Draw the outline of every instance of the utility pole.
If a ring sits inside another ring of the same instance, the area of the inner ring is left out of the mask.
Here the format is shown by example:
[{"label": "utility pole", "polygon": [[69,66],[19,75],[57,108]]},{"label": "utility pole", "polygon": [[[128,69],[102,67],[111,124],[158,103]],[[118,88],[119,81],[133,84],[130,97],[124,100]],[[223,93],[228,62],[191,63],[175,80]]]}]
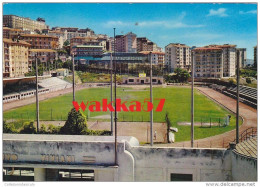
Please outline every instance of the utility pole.
[{"label": "utility pole", "polygon": [[191,146],[193,149],[194,143],[194,53],[192,52],[191,70],[191,79],[192,77],[191,86]]},{"label": "utility pole", "polygon": [[[112,58],[112,54],[111,52],[110,59],[110,74],[111,72],[110,76],[111,82],[110,81],[111,87],[110,91],[111,97],[111,104],[113,101],[113,67]],[[111,134],[113,137],[113,111],[111,111]]]},{"label": "utility pole", "polygon": [[[236,144],[240,143],[239,142],[239,70],[240,66],[239,62],[239,58],[237,58],[237,73],[236,71],[237,75],[237,101],[236,105],[237,103],[236,110]],[[237,50],[237,56],[239,56],[239,50]]]},{"label": "utility pole", "polygon": [[117,28],[114,28],[114,57],[113,55],[114,63],[114,93],[115,99],[114,97],[115,102],[114,106],[115,106],[115,129],[114,133],[115,135],[115,165],[117,165],[117,113],[116,108],[117,110],[116,105],[116,97],[117,99],[116,94],[116,74],[117,68],[116,70],[117,66],[116,68],[117,63],[116,65],[115,54],[115,48],[116,48],[115,44],[116,46],[115,41],[115,29]]},{"label": "utility pole", "polygon": [[35,59],[36,73],[36,111],[37,125],[37,133],[39,133],[39,128],[40,130],[39,125],[39,106],[38,91],[38,65],[37,52],[35,55]]},{"label": "utility pole", "polygon": [[72,72],[73,76],[72,74],[73,80],[73,101],[75,101],[75,74],[74,61],[74,51],[72,54]]},{"label": "utility pole", "polygon": [[[150,101],[153,105],[153,100],[152,96],[153,98],[152,91],[152,52],[150,52]],[[150,145],[153,146],[153,108],[150,112]]]}]

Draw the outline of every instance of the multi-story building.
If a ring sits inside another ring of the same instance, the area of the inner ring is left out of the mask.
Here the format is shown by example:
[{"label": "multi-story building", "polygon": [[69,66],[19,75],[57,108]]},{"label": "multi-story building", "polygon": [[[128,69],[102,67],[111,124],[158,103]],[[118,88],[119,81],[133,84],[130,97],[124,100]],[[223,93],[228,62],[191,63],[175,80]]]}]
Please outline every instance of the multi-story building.
[{"label": "multi-story building", "polygon": [[141,51],[140,53],[147,55],[148,58],[147,58],[149,62],[152,61],[152,64],[158,65],[159,64],[164,64],[164,60],[165,54],[164,52],[152,51]]},{"label": "multi-story building", "polygon": [[146,51],[157,51],[161,52],[162,51],[160,47],[157,46],[157,44],[151,41],[145,37],[141,37],[137,38],[137,52]]},{"label": "multi-story building", "polygon": [[124,35],[117,35],[116,37],[115,48],[116,52],[121,52],[136,53],[137,51],[137,45],[136,34],[135,34],[131,32],[128,33]]},{"label": "multi-story building", "polygon": [[69,27],[54,27],[53,26],[52,31],[58,31],[64,33],[65,36],[64,37],[65,42],[66,40],[70,41],[72,38],[79,37],[89,37],[94,35],[94,31],[88,28],[84,29],[73,28]]},{"label": "multi-story building", "polygon": [[59,47],[57,47],[61,49],[62,48],[64,43],[67,39],[67,31],[64,32],[56,30],[52,31],[51,29],[49,32],[49,30],[45,33],[50,36],[57,37],[58,39]]},{"label": "multi-story building", "polygon": [[193,53],[194,71],[194,76],[197,77],[218,78],[222,78],[223,76],[223,49],[219,47],[212,47],[206,46],[208,47],[201,47],[193,49]]},{"label": "multi-story building", "polygon": [[15,36],[19,34],[21,34],[24,32],[20,29],[16,29],[7,27],[3,27],[3,38],[5,38],[12,39],[13,37],[11,36]]},{"label": "multi-story building", "polygon": [[35,34],[22,34],[21,37],[21,39],[31,44],[31,48],[34,49],[57,49],[59,47],[58,38],[59,37],[45,35]]},{"label": "multi-story building", "polygon": [[3,18],[3,25],[6,27],[18,29],[34,31],[36,30],[40,31],[47,28],[49,27],[46,24],[44,19],[40,18],[39,17],[36,21],[29,18],[20,17],[15,15],[4,15]]},{"label": "multi-story building", "polygon": [[[48,65],[53,64],[55,59],[57,59],[57,51],[50,49],[29,49],[29,60],[28,67],[29,65],[29,70],[31,70],[32,64],[32,62],[35,62],[35,54],[40,62],[45,64],[45,67],[50,66]],[[49,63],[51,64],[48,64]]]},{"label": "multi-story building", "polygon": [[3,38],[3,77],[19,77],[24,76],[24,74],[28,72],[28,52],[30,45],[30,44],[26,42],[21,40],[17,41],[10,39]]},{"label": "multi-story building", "polygon": [[254,65],[253,65],[256,69],[257,67],[257,46],[255,46],[254,49]]},{"label": "multi-story building", "polygon": [[103,47],[98,45],[76,45],[78,46],[73,46],[71,50],[71,53],[75,55],[75,59],[74,57],[76,63],[79,62],[83,63],[87,63],[91,60],[94,60],[101,59],[103,52]]},{"label": "multi-story building", "polygon": [[246,65],[246,56],[247,58],[246,52],[246,48],[237,48],[237,52],[238,52],[236,57],[239,61],[239,64],[240,68],[244,68]]},{"label": "multi-story building", "polygon": [[209,45],[209,47],[214,47],[221,48],[223,52],[223,77],[231,77],[235,75],[236,75],[236,45],[225,44],[223,45]]},{"label": "multi-story building", "polygon": [[184,44],[176,43],[169,43],[165,48],[165,64],[168,68],[169,73],[174,71],[174,69],[179,68],[185,69],[189,71],[190,70],[191,60],[191,52],[190,47]]}]

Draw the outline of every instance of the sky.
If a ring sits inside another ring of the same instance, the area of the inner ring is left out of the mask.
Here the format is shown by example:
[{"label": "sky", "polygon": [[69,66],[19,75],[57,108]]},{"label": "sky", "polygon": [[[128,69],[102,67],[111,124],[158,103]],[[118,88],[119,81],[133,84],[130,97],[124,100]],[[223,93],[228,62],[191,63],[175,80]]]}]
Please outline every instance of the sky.
[{"label": "sky", "polygon": [[46,24],[52,27],[58,26],[63,27],[91,28],[97,34],[106,34],[113,37],[113,28],[116,28],[116,34],[125,34],[131,31],[139,37],[146,37],[157,44],[158,46],[163,48],[170,43],[183,43],[190,46],[195,46],[199,47],[211,44],[235,44],[240,48],[247,48],[247,59],[253,59],[253,47],[257,45],[257,4],[227,3],[202,4],[196,3],[110,3],[18,3],[8,3],[3,5],[3,15],[11,14],[25,17],[29,17],[34,20],[38,17],[42,17],[46,19]]}]

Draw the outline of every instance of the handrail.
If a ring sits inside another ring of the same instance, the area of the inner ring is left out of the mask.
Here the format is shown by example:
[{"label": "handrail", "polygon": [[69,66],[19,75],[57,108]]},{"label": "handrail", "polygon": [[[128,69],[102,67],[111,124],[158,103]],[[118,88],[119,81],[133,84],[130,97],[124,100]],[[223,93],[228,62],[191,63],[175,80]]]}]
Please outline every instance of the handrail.
[{"label": "handrail", "polygon": [[[251,127],[247,129],[242,132],[239,136],[239,143],[240,143],[253,137],[257,137],[257,127]],[[236,139],[232,140],[234,141],[230,141],[232,142],[236,142]],[[228,148],[231,146],[228,144],[227,147]]]}]

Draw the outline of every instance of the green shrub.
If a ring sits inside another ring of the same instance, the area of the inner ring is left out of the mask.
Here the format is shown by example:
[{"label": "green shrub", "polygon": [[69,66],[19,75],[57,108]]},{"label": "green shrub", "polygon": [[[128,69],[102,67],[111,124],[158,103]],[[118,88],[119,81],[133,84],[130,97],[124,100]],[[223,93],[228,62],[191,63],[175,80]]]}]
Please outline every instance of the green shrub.
[{"label": "green shrub", "polygon": [[252,82],[251,78],[247,77],[246,80],[247,84],[251,84]]},{"label": "green shrub", "polygon": [[46,126],[43,124],[42,124],[40,129],[39,132],[41,134],[47,134],[48,133],[46,129]]},{"label": "green shrub", "polygon": [[47,133],[52,134],[59,134],[60,132],[61,127],[55,126],[53,124],[49,124],[48,127]]},{"label": "green shrub", "polygon": [[13,123],[9,123],[9,125],[4,119],[3,124],[3,133],[18,133],[17,129],[16,129],[14,124]]},{"label": "green shrub", "polygon": [[32,122],[25,122],[22,129],[21,128],[20,133],[25,134],[36,134],[37,133],[36,129],[34,125],[34,124],[33,120]]},{"label": "green shrub", "polygon": [[87,125],[86,116],[80,111],[76,111],[76,109],[74,108],[72,108],[68,115],[68,118],[64,126],[60,128],[60,133],[63,134],[79,135],[86,134],[87,129]]}]

